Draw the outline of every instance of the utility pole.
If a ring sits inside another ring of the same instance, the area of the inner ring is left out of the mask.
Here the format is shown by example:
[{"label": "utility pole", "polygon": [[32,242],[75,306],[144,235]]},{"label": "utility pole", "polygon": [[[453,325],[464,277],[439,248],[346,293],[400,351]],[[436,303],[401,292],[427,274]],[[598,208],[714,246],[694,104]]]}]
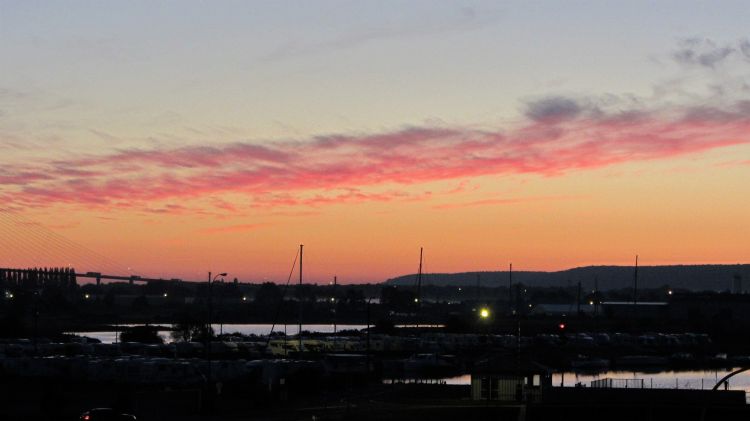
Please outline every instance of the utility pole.
[{"label": "utility pole", "polygon": [[[207,296],[207,305],[208,309],[207,316],[207,321],[205,339],[206,345],[205,349],[206,353],[206,357],[210,362],[210,354],[209,350],[210,344],[210,338],[212,311],[211,283],[212,277],[212,272],[209,271],[208,273]],[[210,363],[209,365],[209,371],[210,369]]]},{"label": "utility pole", "polygon": [[34,339],[33,343],[34,347],[34,355],[39,357],[38,350],[38,331],[39,311],[39,307],[40,289],[35,289],[33,297],[33,321]]},{"label": "utility pole", "polygon": [[371,297],[367,299],[366,310],[367,327],[366,334],[366,377],[369,381],[370,369],[370,362],[371,344],[370,340],[371,320],[371,315],[370,302],[372,298]]},{"label": "utility pole", "polygon": [[578,281],[577,288],[577,313],[580,318],[581,312],[581,292],[582,286],[580,281]]},{"label": "utility pole", "polygon": [[299,274],[299,301],[300,299],[299,308],[299,324],[298,328],[299,350],[301,356],[303,349],[302,327],[303,313],[303,293],[302,289],[303,275],[302,268],[303,270],[303,264],[302,260],[303,254],[303,246],[304,245],[300,244]]},{"label": "utility pole", "polygon": [[212,306],[211,290],[212,274],[209,270],[208,275],[208,283],[207,288],[208,298],[207,302],[208,306],[207,323],[205,334],[205,340],[206,344],[205,349],[205,356],[207,363],[207,372],[208,394],[207,398],[209,399],[208,406],[209,410],[212,410],[213,400],[213,393],[214,391],[212,383],[212,368],[210,347],[211,345],[211,328]]}]

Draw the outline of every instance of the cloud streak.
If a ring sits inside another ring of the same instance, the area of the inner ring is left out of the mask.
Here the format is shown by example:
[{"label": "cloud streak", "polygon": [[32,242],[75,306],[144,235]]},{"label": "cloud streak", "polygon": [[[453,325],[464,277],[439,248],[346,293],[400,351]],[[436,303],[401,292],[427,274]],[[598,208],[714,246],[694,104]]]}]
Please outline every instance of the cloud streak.
[{"label": "cloud streak", "polygon": [[[22,165],[5,166],[0,176],[0,193],[14,205],[24,207],[42,207],[55,204],[128,208],[147,208],[160,201],[197,199],[231,194],[245,196],[252,207],[314,206],[371,201],[418,200],[403,191],[402,187],[438,181],[477,177],[528,174],[551,177],[560,176],[571,171],[592,169],[624,163],[669,158],[750,142],[750,102],[739,102],[724,108],[696,107],[678,110],[605,112],[562,97],[554,97],[529,104],[527,121],[509,130],[482,130],[460,127],[411,127],[376,134],[334,135],[260,145],[248,142],[174,148],[126,149],[107,154]],[[401,187],[380,194],[373,191],[394,185]]]},{"label": "cloud streak", "polygon": [[225,226],[213,227],[204,229],[199,232],[207,234],[214,234],[231,233],[252,231],[260,228],[266,225],[264,224],[259,223],[255,224],[241,224]]}]

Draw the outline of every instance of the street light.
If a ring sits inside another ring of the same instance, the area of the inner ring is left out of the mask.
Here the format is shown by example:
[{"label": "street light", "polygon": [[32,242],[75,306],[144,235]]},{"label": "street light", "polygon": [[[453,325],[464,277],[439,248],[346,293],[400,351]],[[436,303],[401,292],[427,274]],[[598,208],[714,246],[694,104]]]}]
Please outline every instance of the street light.
[{"label": "street light", "polygon": [[482,319],[486,319],[490,316],[490,312],[489,309],[485,308],[482,308],[479,314]]},{"label": "street light", "polygon": [[211,272],[209,272],[208,293],[208,318],[207,337],[210,331],[211,327],[212,309],[212,300],[211,285],[215,282],[217,278],[227,276],[227,273],[222,273],[216,274],[212,279]]},{"label": "street light", "polygon": [[[216,281],[217,278],[227,276],[227,273],[219,273],[212,278],[212,274],[210,271],[208,274],[208,322],[205,334],[206,348],[205,346],[206,354],[206,359],[208,364],[207,375],[208,373],[207,379],[209,386],[209,400],[214,392],[211,388],[211,354],[210,350],[211,342],[211,333],[212,302],[211,287],[212,283]],[[208,404],[211,405],[212,401]]]}]

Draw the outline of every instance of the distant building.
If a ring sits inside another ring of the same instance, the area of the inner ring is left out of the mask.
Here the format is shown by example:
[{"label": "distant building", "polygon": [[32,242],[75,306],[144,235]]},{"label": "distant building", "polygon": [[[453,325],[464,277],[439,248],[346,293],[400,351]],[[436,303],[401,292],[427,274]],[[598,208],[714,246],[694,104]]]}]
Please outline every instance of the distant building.
[{"label": "distant building", "polygon": [[517,362],[514,357],[502,357],[493,357],[478,364],[475,370],[471,375],[471,391],[473,400],[485,400],[511,402],[541,402],[543,395],[552,385],[551,370],[537,363],[529,361],[523,361]]},{"label": "distant building", "polygon": [[674,295],[670,303],[669,316],[674,319],[693,320],[721,320],[725,322],[739,322],[750,323],[750,295],[743,294],[711,293],[692,293],[684,294]]},{"label": "distant building", "polygon": [[69,268],[44,268],[18,269],[0,268],[0,288],[16,288],[26,290],[39,290],[49,288],[56,288],[60,290],[69,292],[75,290],[77,286],[75,269]]},{"label": "distant building", "polygon": [[[578,310],[578,306],[574,304],[537,304],[531,308],[529,314],[534,315],[561,316],[575,316]],[[581,313],[588,314],[593,314],[595,311],[595,306],[588,304],[581,304],[580,309]]]},{"label": "distant building", "polygon": [[734,294],[741,294],[744,292],[742,288],[742,277],[739,275],[735,275],[733,279],[732,292]]},{"label": "distant building", "polygon": [[664,318],[669,316],[669,303],[665,302],[651,302],[613,301],[601,302],[602,313],[606,317],[623,318],[651,319],[656,318]]}]

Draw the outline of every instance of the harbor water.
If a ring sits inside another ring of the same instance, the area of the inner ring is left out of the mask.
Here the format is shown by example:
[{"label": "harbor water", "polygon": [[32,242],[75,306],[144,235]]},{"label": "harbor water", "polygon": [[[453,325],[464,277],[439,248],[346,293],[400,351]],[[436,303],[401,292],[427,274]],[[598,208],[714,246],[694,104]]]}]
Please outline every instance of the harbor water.
[{"label": "harbor water", "polygon": [[[216,334],[222,333],[226,334],[239,333],[243,335],[267,335],[271,332],[272,324],[212,324],[212,328]],[[341,325],[325,324],[306,324],[302,326],[302,330],[315,333],[332,333],[335,331],[339,332],[347,330],[356,330],[365,329],[367,325],[339,324]],[[119,332],[113,331],[93,331],[89,332],[67,332],[69,333],[92,338],[100,340],[103,343],[114,343],[118,340]],[[300,327],[296,324],[276,324],[273,331],[277,333],[284,333],[287,335],[296,335]],[[158,334],[163,338],[166,343],[172,342],[171,334],[171,330],[159,330]],[[132,327],[136,325],[121,325],[120,328]]]},{"label": "harbor water", "polygon": [[[709,390],[720,380],[725,376],[738,368],[718,369],[675,371],[670,370],[656,371],[605,371],[597,373],[569,371],[554,373],[552,377],[552,385],[556,387],[574,387],[578,385],[590,387],[592,381],[606,378],[617,379],[643,379],[643,388]],[[742,390],[747,393],[746,398],[750,399],[750,372],[743,372],[729,379],[727,390]],[[446,384],[470,385],[472,377],[468,374],[459,376],[441,379]],[[723,384],[719,389],[724,390]]]}]

